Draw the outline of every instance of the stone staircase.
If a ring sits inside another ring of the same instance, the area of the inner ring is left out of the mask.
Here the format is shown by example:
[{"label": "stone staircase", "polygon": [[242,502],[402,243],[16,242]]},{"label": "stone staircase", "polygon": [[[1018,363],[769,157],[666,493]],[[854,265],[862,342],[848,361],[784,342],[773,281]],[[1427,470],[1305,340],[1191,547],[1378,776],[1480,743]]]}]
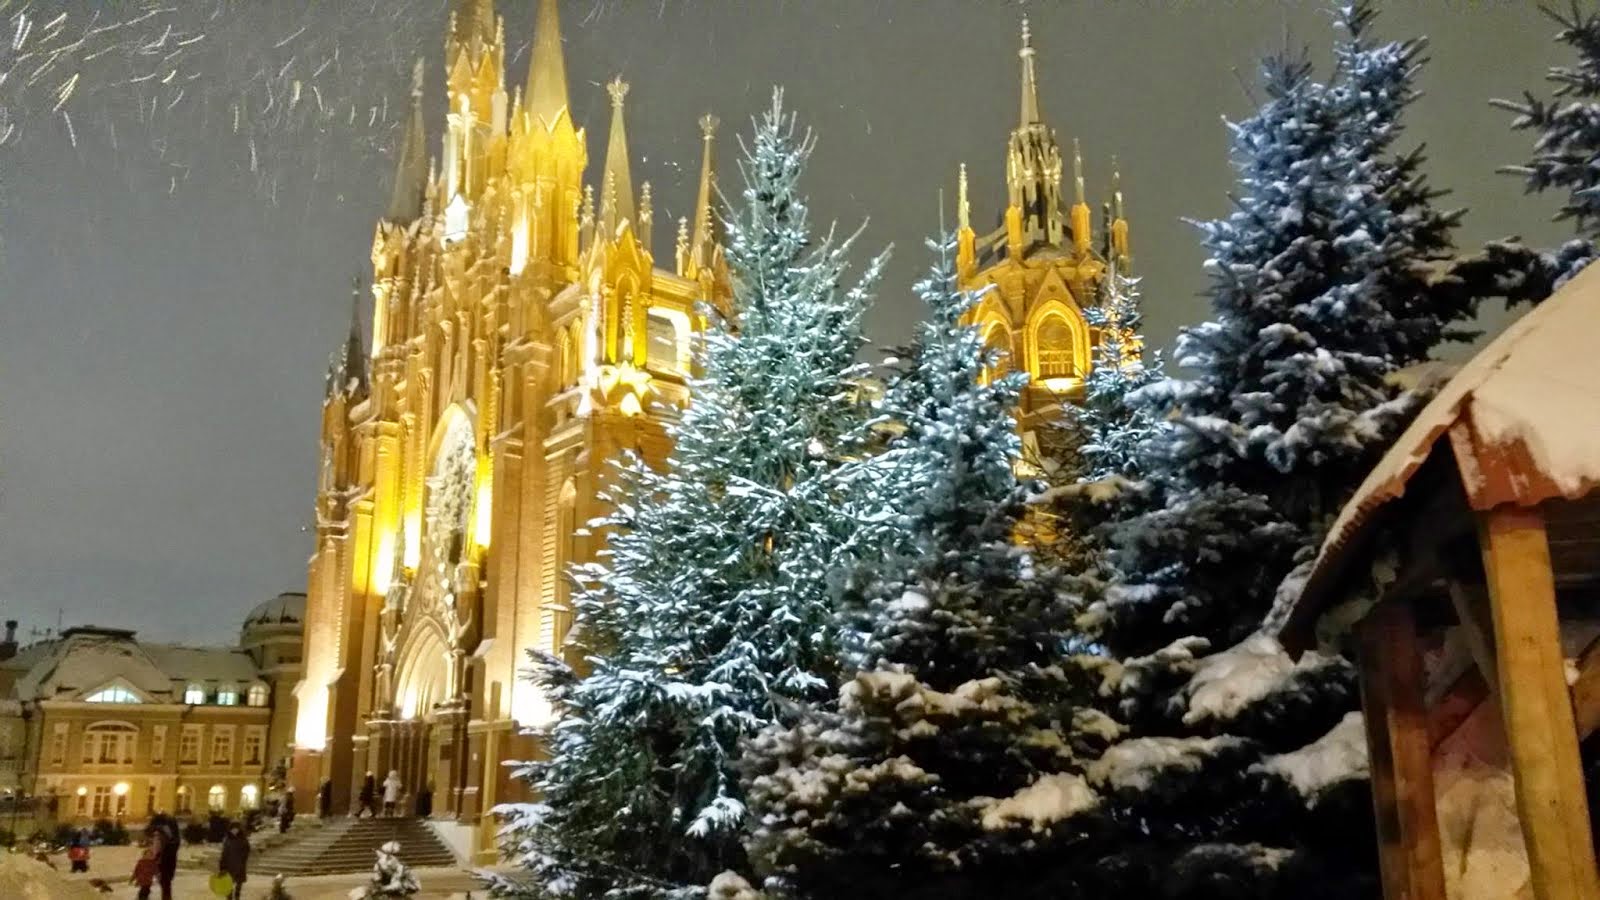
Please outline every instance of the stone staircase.
[{"label": "stone staircase", "polygon": [[400,843],[400,859],[411,867],[451,867],[458,863],[452,852],[422,820],[417,818],[344,818],[333,820],[303,838],[264,850],[250,860],[249,870],[252,878],[268,879],[277,874],[296,876],[347,873],[368,870],[374,865],[376,848],[391,840]]}]

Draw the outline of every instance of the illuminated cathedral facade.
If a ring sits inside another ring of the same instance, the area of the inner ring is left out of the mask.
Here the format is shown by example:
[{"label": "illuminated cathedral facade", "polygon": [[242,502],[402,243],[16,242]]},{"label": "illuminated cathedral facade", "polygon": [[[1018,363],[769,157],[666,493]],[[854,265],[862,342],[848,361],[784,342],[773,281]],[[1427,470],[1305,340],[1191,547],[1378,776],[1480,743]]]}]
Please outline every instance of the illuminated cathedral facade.
[{"label": "illuminated cathedral facade", "polygon": [[[1022,22],[1020,118],[1008,141],[1006,153],[1007,202],[998,228],[980,236],[972,227],[965,166],[960,169],[958,191],[958,280],[964,290],[987,290],[984,298],[965,319],[978,327],[986,343],[1009,366],[1024,370],[1030,377],[1017,410],[1026,461],[1048,459],[1054,451],[1046,425],[1063,403],[1081,400],[1100,334],[1085,321],[1084,308],[1102,303],[1110,272],[1130,272],[1129,227],[1124,215],[1120,177],[1113,163],[1109,198],[1102,206],[1100,235],[1093,232],[1078,144],[1073,141],[1071,167],[1072,203],[1064,198],[1064,154],[1053,130],[1043,120],[1040,109],[1037,70],[1028,22]],[[1124,345],[1136,358],[1140,347],[1128,340]]]},{"label": "illuminated cathedral facade", "polygon": [[[459,823],[479,860],[492,857],[493,828],[476,826],[497,803],[528,799],[503,762],[540,753],[525,727],[546,723],[551,710],[523,676],[529,648],[559,654],[571,624],[569,567],[595,558],[600,539],[583,526],[606,511],[601,499],[611,460],[630,450],[657,464],[668,453],[667,421],[687,402],[692,340],[703,304],[725,305],[729,284],[714,216],[713,116],[699,120],[703,147],[693,221],[679,220],[670,269],[656,265],[650,185],[633,185],[624,121],[627,83],[609,83],[612,113],[603,167],[589,186],[585,131],[571,118],[556,0],[540,0],[526,83],[508,90],[505,77],[506,41],[491,0],[453,0],[445,54],[447,113],[440,152],[429,155],[419,63],[390,205],[373,233],[371,295],[357,291],[348,338],[330,366],[323,408],[315,549],[309,563],[303,677],[297,690],[291,781],[305,798],[330,781],[335,814],[351,810],[365,774],[398,771],[411,804],[420,788],[431,788],[433,815]],[[1070,209],[1061,197],[1062,150],[1038,114],[1032,50],[1024,33],[1022,121],[1007,149],[1009,200],[1001,230],[981,237],[970,228],[963,174],[959,265],[964,286],[998,286],[973,314],[988,339],[1036,376],[1022,411],[1030,433],[1052,398],[1080,391],[1094,337],[1082,319],[1114,254],[1126,255],[1126,225],[1113,207],[1103,248],[1093,246],[1080,176]],[[372,314],[370,345],[360,327],[365,306]]]},{"label": "illuminated cathedral facade", "polygon": [[[538,750],[520,731],[549,715],[533,686],[520,677],[530,648],[557,652],[570,625],[568,567],[595,555],[583,525],[598,514],[608,461],[627,450],[659,462],[668,450],[663,418],[684,402],[697,300],[722,297],[726,282],[711,205],[713,118],[701,119],[704,150],[694,222],[681,222],[671,269],[656,266],[650,188],[633,184],[624,121],[627,83],[611,82],[612,117],[598,195],[583,183],[588,162],[585,131],[571,119],[556,1],[540,2],[526,85],[507,88],[503,28],[490,0],[454,0],[446,45],[447,114],[440,153],[429,160],[419,68],[391,201],[373,236],[371,298],[357,296],[347,343],[331,364],[323,409],[315,550],[309,562],[303,679],[298,688],[292,779],[304,798],[330,778],[335,813],[350,809],[366,772],[398,771],[410,796],[431,785],[435,814],[471,825],[498,802],[522,798],[501,761],[531,758]],[[487,853],[493,829],[477,828],[474,850]],[[359,321],[368,298],[372,316],[370,346]]]}]

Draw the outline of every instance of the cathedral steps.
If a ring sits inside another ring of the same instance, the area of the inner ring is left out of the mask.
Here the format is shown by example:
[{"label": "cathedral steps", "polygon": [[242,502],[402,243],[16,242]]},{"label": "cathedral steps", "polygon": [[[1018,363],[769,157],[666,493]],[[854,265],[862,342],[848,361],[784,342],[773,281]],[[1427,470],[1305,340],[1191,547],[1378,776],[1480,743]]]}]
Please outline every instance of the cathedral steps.
[{"label": "cathedral steps", "polygon": [[277,874],[296,876],[346,873],[369,870],[374,863],[376,850],[390,840],[400,843],[399,859],[411,867],[450,867],[458,864],[456,857],[423,820],[415,818],[345,818],[333,821],[302,839],[269,849],[250,861],[250,874],[256,877],[269,878]]}]

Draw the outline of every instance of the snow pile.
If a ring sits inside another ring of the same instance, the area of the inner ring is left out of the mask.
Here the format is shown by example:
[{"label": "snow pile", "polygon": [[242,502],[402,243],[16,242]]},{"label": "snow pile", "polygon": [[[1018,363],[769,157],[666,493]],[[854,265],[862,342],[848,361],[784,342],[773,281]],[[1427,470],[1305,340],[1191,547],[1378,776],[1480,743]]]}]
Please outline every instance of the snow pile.
[{"label": "snow pile", "polygon": [[1188,707],[1182,722],[1192,726],[1211,720],[1224,722],[1231,721],[1252,704],[1290,685],[1297,674],[1315,669],[1322,665],[1323,657],[1314,652],[1305,653],[1298,663],[1290,658],[1276,639],[1267,634],[1258,632],[1232,648],[1201,659],[1187,689]]},{"label": "snow pile", "polygon": [[1245,742],[1237,737],[1220,736],[1208,738],[1145,737],[1126,741],[1110,748],[1088,768],[1089,781],[1098,786],[1138,792],[1149,790],[1160,777],[1172,773],[1197,773],[1216,755],[1242,747]]},{"label": "snow pile", "polygon": [[1042,831],[1052,824],[1097,807],[1100,800],[1082,776],[1068,773],[1055,773],[1042,776],[1038,780],[1007,798],[998,801],[988,798],[981,804],[983,828],[993,831],[1000,830],[1019,824],[1029,824],[1033,830]]},{"label": "snow pile", "polygon": [[3,852],[0,856],[0,896],[12,900],[98,900],[100,893],[85,882],[71,881],[51,867],[24,854]]},{"label": "snow pile", "polygon": [[730,871],[726,871],[716,876],[709,887],[708,900],[761,900],[762,895],[750,886],[748,882],[736,873]]},{"label": "snow pile", "polygon": [[1351,779],[1368,777],[1369,765],[1362,713],[1353,711],[1346,714],[1336,726],[1316,742],[1295,751],[1267,757],[1252,769],[1276,775],[1290,782],[1303,797],[1313,798],[1332,785]]}]

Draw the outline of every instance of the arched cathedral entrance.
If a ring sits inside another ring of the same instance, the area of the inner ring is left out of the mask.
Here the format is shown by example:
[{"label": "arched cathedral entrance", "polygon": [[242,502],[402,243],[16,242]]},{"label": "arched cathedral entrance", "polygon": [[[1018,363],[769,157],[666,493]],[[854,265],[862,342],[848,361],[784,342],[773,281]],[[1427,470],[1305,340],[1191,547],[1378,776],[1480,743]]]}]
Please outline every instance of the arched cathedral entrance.
[{"label": "arched cathedral entrance", "polygon": [[433,814],[452,814],[461,808],[461,794],[467,783],[467,723],[470,707],[467,659],[476,641],[480,594],[479,553],[473,535],[478,459],[472,418],[459,406],[448,409],[436,432],[431,465],[425,483],[419,550],[409,566],[399,555],[379,619],[381,638],[375,667],[373,717],[369,722],[369,768],[381,782],[390,770],[399,773],[405,795],[403,809],[415,813],[419,790],[429,789]]}]

